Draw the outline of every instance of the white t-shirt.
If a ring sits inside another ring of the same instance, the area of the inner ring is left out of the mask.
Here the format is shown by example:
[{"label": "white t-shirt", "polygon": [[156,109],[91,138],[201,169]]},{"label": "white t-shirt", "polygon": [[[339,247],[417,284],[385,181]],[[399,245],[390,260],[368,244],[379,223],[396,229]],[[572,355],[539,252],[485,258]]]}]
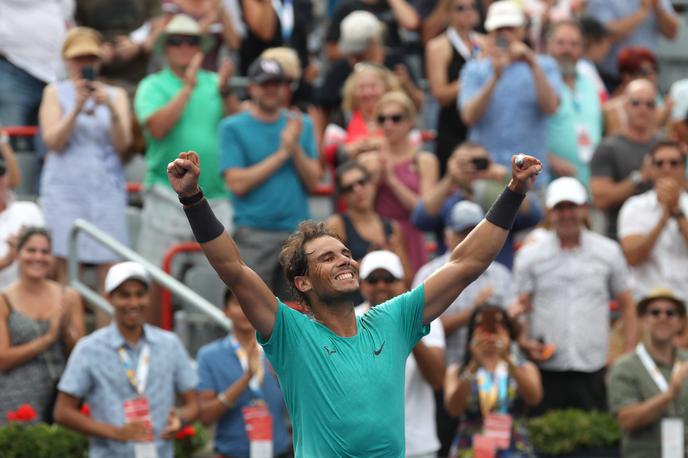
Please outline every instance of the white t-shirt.
[{"label": "white t-shirt", "polygon": [[[655,287],[668,287],[683,298],[688,300],[688,244],[681,233],[676,220],[671,218],[666,224],[646,261],[640,265],[631,267],[631,287],[636,297],[643,296]],[[629,198],[621,208],[618,221],[618,236],[620,240],[629,235],[643,235],[649,233],[657,224],[661,217],[662,208],[653,189],[642,194]],[[680,197],[680,207],[684,213],[688,215],[688,194],[683,192]]]},{"label": "white t-shirt", "polygon": [[[8,249],[7,240],[12,236],[18,234],[22,227],[35,226],[44,227],[45,223],[43,215],[40,209],[35,203],[22,201],[23,202],[12,202],[5,211],[0,212],[0,258],[6,256]],[[4,289],[18,278],[18,268],[16,262],[6,268],[0,271],[0,290]]]},{"label": "white t-shirt", "polygon": [[0,5],[0,51],[10,62],[38,79],[48,83],[55,81],[62,73],[61,49],[67,30],[67,23],[72,21],[75,7],[75,0],[1,0]]}]

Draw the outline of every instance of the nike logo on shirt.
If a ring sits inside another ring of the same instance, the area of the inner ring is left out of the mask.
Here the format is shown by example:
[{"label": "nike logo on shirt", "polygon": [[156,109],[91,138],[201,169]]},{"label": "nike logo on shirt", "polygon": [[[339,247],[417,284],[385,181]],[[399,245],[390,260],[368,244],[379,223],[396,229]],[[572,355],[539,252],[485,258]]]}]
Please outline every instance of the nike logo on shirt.
[{"label": "nike logo on shirt", "polygon": [[386,342],[383,342],[380,347],[380,348],[376,350],[374,348],[373,352],[375,356],[379,356],[382,351],[384,347],[385,343]]}]

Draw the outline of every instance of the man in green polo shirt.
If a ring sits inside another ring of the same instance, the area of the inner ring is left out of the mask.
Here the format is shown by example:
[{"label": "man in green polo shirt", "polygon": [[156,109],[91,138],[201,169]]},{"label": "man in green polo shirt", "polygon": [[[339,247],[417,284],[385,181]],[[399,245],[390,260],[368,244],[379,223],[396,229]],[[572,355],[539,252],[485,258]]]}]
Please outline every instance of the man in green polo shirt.
[{"label": "man in green polo shirt", "polygon": [[[673,439],[679,439],[683,436],[684,445],[688,443],[688,434],[685,426],[688,422],[688,352],[677,349],[674,340],[681,334],[686,322],[686,307],[684,302],[678,298],[669,289],[659,288],[652,291],[638,303],[638,311],[644,331],[644,341],[631,353],[618,360],[612,369],[608,385],[610,408],[616,415],[623,434],[621,448],[623,458],[643,458],[664,456],[661,449]],[[681,455],[670,454],[665,456],[688,456],[685,446]]]},{"label": "man in green polo shirt", "polygon": [[[166,172],[167,164],[177,157],[178,151],[191,148],[198,152],[207,166],[200,178],[200,182],[207,194],[212,207],[224,224],[231,225],[231,212],[226,189],[219,170],[218,126],[224,116],[234,111],[236,98],[230,95],[228,83],[231,70],[228,63],[222,66],[219,74],[200,69],[203,56],[202,51],[207,48],[207,37],[203,36],[197,23],[191,17],[179,14],[175,16],[166,27],[155,48],[164,55],[167,64],[162,71],[148,76],[139,85],[135,99],[136,116],[143,129],[147,144],[145,157],[147,166],[142,223],[137,249],[144,257],[155,264],[160,265],[164,255],[171,245],[182,242],[193,241],[193,236],[187,224],[183,211],[179,208],[176,195],[169,185]],[[150,319],[156,320],[156,310],[152,310]]]}]

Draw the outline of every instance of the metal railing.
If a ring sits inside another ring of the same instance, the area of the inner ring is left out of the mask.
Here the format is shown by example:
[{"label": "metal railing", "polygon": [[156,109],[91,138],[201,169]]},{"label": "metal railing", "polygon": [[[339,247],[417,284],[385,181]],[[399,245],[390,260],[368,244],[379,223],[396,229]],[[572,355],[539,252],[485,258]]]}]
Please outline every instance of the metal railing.
[{"label": "metal railing", "polygon": [[68,258],[68,272],[70,285],[81,294],[84,298],[95,306],[109,315],[113,315],[113,308],[104,298],[79,279],[79,269],[77,239],[80,232],[86,233],[95,240],[123,258],[141,264],[150,276],[161,285],[185,301],[192,307],[201,313],[208,316],[212,321],[229,332],[232,327],[230,321],[220,310],[198,294],[145,259],[140,255],[122,244],[109,235],[83,219],[76,219],[69,235]]}]

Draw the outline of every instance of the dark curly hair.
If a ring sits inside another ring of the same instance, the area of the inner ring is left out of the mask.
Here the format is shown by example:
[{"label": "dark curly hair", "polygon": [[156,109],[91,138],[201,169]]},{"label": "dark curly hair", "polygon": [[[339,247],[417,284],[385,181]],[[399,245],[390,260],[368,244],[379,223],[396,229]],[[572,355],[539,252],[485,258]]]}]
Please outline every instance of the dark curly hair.
[{"label": "dark curly hair", "polygon": [[341,241],[338,235],[328,229],[324,222],[320,221],[307,220],[300,223],[295,231],[287,240],[283,246],[279,256],[279,261],[291,289],[301,302],[309,305],[308,300],[305,294],[297,289],[294,282],[295,277],[305,275],[308,271],[308,259],[307,254],[304,249],[306,243],[317,238],[329,236]]},{"label": "dark curly hair", "polygon": [[42,236],[46,238],[51,245],[52,243],[52,238],[50,232],[46,228],[37,226],[30,226],[26,227],[20,232],[17,243],[17,251],[21,250],[22,248],[33,236],[38,235]]}]

